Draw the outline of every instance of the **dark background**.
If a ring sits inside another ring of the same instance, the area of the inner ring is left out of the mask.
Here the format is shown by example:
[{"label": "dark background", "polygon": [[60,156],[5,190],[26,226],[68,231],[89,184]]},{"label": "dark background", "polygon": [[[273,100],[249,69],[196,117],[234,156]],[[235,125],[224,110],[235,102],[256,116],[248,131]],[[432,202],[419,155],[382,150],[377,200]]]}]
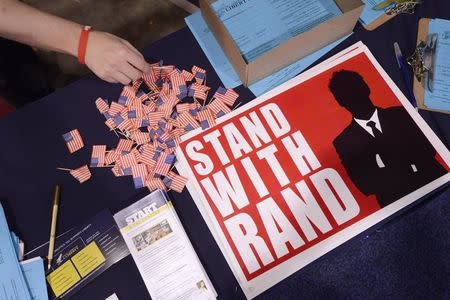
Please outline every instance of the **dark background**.
[{"label": "dark background", "polygon": [[[0,194],[10,226],[26,243],[26,249],[30,250],[48,240],[51,217],[51,207],[54,185],[59,182],[62,186],[61,201],[57,228],[60,233],[88,219],[106,207],[114,213],[133,203],[147,192],[134,190],[131,178],[115,178],[109,170],[99,168],[92,170],[92,180],[80,185],[67,173],[55,170],[56,167],[74,168],[88,163],[92,144],[107,144],[109,149],[118,141],[113,133],[108,133],[102,119],[95,107],[94,101],[99,96],[113,100],[117,99],[121,86],[103,82],[94,76],[90,75],[0,120]],[[450,277],[449,242],[450,189],[446,187],[426,198],[413,208],[356,237],[312,263],[259,296],[258,299],[300,299],[334,298],[343,299],[377,298],[440,299],[448,298]],[[360,40],[366,44],[383,67],[402,90],[406,91],[394,57],[393,42],[398,41],[405,56],[412,54],[416,42],[417,22],[420,17],[437,17],[450,19],[450,2],[445,0],[428,0],[417,8],[415,14],[398,16],[376,30],[369,33],[358,25],[353,35],[330,53],[327,57]],[[243,294],[193,201],[186,190],[181,194],[170,193],[178,213],[193,244],[221,299],[244,299]],[[150,299],[132,258],[128,256],[101,275],[76,295],[73,299],[103,299],[115,292],[120,299]],[[189,30],[185,28],[143,49],[146,58],[164,59],[164,64],[174,64],[181,68],[188,68],[195,64],[208,69],[208,85],[215,89],[219,84],[219,80]],[[420,112],[448,147],[450,139],[450,116],[436,113]],[[78,128],[84,140],[86,147],[70,156],[60,135],[74,128]],[[239,86],[240,99],[248,101],[255,97],[246,89]]]}]

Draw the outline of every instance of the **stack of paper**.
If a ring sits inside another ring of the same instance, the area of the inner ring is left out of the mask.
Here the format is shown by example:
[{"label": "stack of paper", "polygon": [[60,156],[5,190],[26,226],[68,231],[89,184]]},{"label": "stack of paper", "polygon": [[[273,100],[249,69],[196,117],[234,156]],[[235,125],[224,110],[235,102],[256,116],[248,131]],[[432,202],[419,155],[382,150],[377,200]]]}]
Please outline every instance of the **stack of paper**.
[{"label": "stack of paper", "polygon": [[272,1],[268,0],[250,1],[220,0],[213,3],[212,7],[236,43],[244,59],[249,62],[278,46],[288,40],[330,19],[342,14],[342,13],[333,0],[319,0],[315,1],[307,0],[286,0]]},{"label": "stack of paper", "polygon": [[3,208],[0,204],[0,287],[0,299],[40,300],[44,300],[48,299],[46,287],[43,260],[39,257],[25,261],[19,263],[19,257],[23,256],[23,245],[18,237],[14,233],[9,231],[9,229]]}]

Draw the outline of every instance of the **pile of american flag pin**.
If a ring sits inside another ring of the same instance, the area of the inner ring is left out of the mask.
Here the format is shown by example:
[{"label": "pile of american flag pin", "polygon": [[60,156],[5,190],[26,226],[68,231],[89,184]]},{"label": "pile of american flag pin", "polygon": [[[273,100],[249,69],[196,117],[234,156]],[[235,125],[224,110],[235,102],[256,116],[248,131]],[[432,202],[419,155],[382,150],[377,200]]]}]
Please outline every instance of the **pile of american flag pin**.
[{"label": "pile of american flag pin", "polygon": [[[229,113],[235,105],[238,95],[234,90],[219,87],[212,97],[208,100],[210,89],[206,84],[206,71],[194,65],[190,71],[180,70],[171,65],[164,65],[160,62],[151,65],[150,71],[128,86],[124,87],[117,101],[109,102],[99,97],[95,102],[97,109],[104,117],[106,126],[118,136],[119,140],[117,146],[107,151],[106,145],[93,145],[90,167],[110,167],[112,172],[116,176],[132,176],[135,189],[146,187],[151,191],[156,189],[171,190],[181,192],[186,184],[187,179],[175,173],[173,167],[176,160],[174,152],[180,141],[180,137],[187,132],[199,128],[205,129],[214,125],[217,118]],[[84,146],[80,133],[75,129],[63,135],[70,153],[77,151]],[[81,183],[91,179],[91,174],[88,165],[75,169],[57,168],[68,172]]]}]

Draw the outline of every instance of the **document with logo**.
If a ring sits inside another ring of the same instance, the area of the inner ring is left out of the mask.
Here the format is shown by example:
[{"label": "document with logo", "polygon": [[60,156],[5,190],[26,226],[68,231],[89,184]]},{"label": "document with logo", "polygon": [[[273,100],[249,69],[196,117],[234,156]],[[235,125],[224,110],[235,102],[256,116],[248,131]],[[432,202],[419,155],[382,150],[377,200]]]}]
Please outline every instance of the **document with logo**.
[{"label": "document with logo", "polygon": [[216,299],[217,294],[196,254],[172,205],[163,191],[157,190],[137,202],[114,215],[116,221],[133,257],[152,299],[156,300],[161,299]]},{"label": "document with logo", "polygon": [[[70,232],[59,237],[55,240],[54,262],[46,275],[46,280],[53,299],[67,299],[72,296],[84,286],[108,268],[129,254],[128,249],[111,214],[108,210],[104,210],[87,222],[77,227],[70,230]],[[48,248],[44,246],[36,249],[37,250],[26,255],[39,255],[44,257]]]},{"label": "document with logo", "polygon": [[342,13],[333,0],[280,0],[276,1],[266,0],[221,0],[213,3],[212,7],[228,31],[240,50],[243,58],[249,62],[276,47],[286,41],[309,30],[314,27],[332,18],[342,14]]}]

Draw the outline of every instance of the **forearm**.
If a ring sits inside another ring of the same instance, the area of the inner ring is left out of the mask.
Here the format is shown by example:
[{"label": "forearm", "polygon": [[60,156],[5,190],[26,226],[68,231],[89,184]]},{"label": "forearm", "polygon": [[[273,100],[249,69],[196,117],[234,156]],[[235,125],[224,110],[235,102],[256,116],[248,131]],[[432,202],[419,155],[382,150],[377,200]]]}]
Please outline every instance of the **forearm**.
[{"label": "forearm", "polygon": [[78,48],[78,41],[82,27],[78,24],[40,11],[27,5],[15,0],[0,0],[0,36],[43,49],[67,53],[76,56]]}]

